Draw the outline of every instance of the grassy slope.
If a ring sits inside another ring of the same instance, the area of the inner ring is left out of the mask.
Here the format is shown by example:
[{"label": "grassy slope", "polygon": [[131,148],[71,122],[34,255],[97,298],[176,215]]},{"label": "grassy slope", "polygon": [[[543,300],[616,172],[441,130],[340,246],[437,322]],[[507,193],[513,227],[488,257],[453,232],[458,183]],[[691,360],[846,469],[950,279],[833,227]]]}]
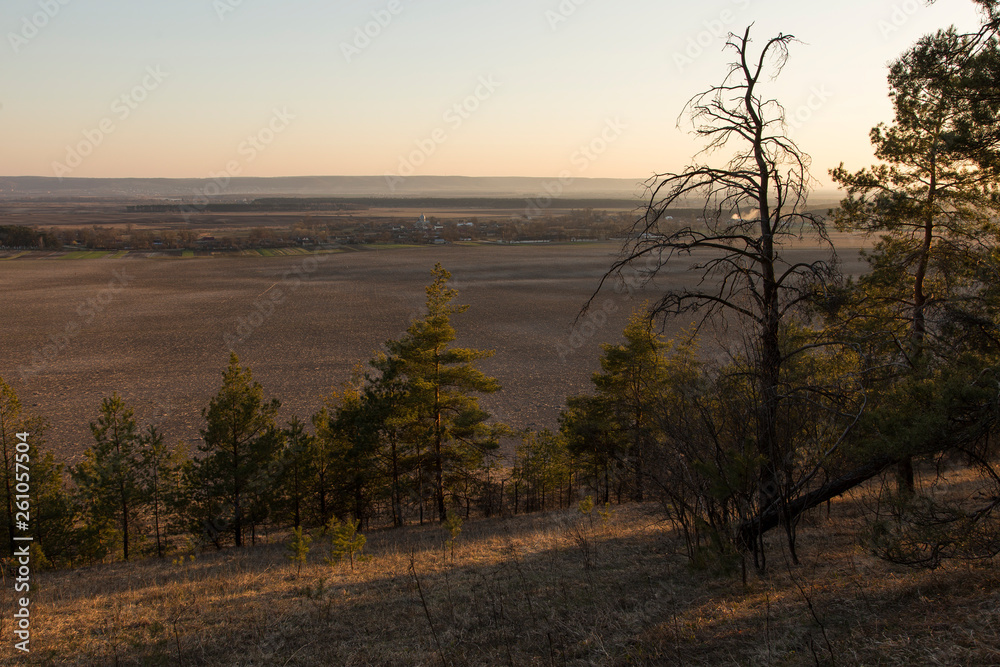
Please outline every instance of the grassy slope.
[{"label": "grassy slope", "polygon": [[[566,510],[509,519],[470,521],[458,539],[453,562],[444,549],[445,531],[437,526],[370,533],[366,550],[371,558],[354,566],[323,564],[323,546],[315,542],[309,562],[298,577],[283,544],[197,555],[181,564],[154,560],[39,575],[32,616],[33,652],[24,664],[223,665],[584,665],[588,664],[709,665],[981,665],[1000,664],[1000,575],[993,564],[950,565],[931,573],[893,568],[863,553],[853,543],[857,504],[849,499],[834,502],[831,520],[822,514],[808,520],[801,530],[800,567],[789,567],[778,542],[772,545],[769,576],[741,584],[739,577],[692,570],[678,554],[680,543],[659,524],[654,507],[622,506],[606,520]],[[9,596],[5,596],[0,660],[11,658]]]}]

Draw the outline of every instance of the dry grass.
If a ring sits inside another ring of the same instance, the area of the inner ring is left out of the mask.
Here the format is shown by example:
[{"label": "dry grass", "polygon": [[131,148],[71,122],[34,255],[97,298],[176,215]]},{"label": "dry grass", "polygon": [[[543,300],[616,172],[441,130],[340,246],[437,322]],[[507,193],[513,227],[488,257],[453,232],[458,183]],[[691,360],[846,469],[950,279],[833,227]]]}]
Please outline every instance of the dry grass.
[{"label": "dry grass", "polygon": [[[323,546],[314,543],[309,563],[297,577],[284,544],[201,554],[178,563],[154,561],[40,574],[32,614],[32,653],[24,664],[145,665],[986,665],[1000,664],[1000,576],[993,563],[953,564],[930,573],[891,567],[863,553],[853,542],[858,502],[848,499],[834,502],[831,520],[821,512],[801,527],[800,567],[789,567],[779,542],[772,543],[769,577],[750,576],[745,588],[738,576],[692,570],[677,553],[680,546],[648,506],[619,506],[607,520],[570,510],[508,519],[469,521],[458,538],[453,559],[445,547],[447,532],[438,525],[369,533],[366,559],[354,566],[322,564]],[[5,600],[3,637],[9,637],[10,602]],[[10,659],[14,652],[5,638],[0,659]]]}]

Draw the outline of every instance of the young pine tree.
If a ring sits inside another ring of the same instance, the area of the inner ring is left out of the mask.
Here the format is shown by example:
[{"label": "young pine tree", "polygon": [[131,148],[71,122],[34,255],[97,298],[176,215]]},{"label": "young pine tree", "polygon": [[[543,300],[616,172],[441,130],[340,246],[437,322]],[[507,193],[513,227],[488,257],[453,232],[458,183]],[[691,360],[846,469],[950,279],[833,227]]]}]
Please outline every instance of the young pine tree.
[{"label": "young pine tree", "polygon": [[294,415],[283,431],[283,447],[281,453],[283,474],[281,479],[284,499],[292,516],[294,530],[300,528],[310,499],[309,489],[312,485],[316,467],[314,437],[304,432],[304,424]]},{"label": "young pine tree", "polygon": [[408,394],[406,380],[402,373],[402,360],[380,352],[368,363],[375,372],[366,376],[366,383],[363,399],[370,423],[376,427],[376,458],[383,473],[384,482],[390,501],[394,526],[399,527],[404,524],[404,497],[418,491],[420,484],[414,475],[418,461],[411,446],[416,439],[414,415],[415,406],[405,400]]},{"label": "young pine tree", "polygon": [[376,451],[378,444],[378,427],[362,389],[360,376],[356,374],[340,391],[335,391],[327,402],[329,419],[321,433],[328,441],[326,449],[334,476],[338,481],[335,490],[336,512],[341,515],[351,513],[358,522],[366,521],[373,498],[381,494],[382,478],[376,459]]},{"label": "young pine tree", "polygon": [[181,473],[188,459],[186,449],[182,443],[172,449],[166,445],[161,434],[154,426],[150,425],[147,431],[140,436],[141,464],[139,471],[139,482],[144,500],[151,517],[157,557],[163,557],[167,544],[171,513],[175,504],[174,500],[175,490],[179,485]]},{"label": "young pine tree", "polygon": [[450,346],[457,336],[450,317],[464,311],[469,307],[451,304],[458,292],[447,285],[451,275],[438,262],[432,271],[433,282],[425,288],[427,313],[423,318],[414,320],[401,340],[387,342],[388,354],[398,365],[398,371],[405,380],[405,404],[412,413],[410,433],[420,479],[425,472],[429,476],[438,517],[443,522],[446,517],[446,497],[456,482],[466,477],[481,465],[486,452],[498,446],[495,435],[486,423],[490,415],[480,408],[476,394],[494,393],[500,389],[499,383],[475,367],[475,361],[492,356],[492,352]]},{"label": "young pine tree", "polygon": [[312,539],[309,535],[304,534],[302,527],[295,527],[293,530],[293,535],[288,547],[288,558],[297,566],[297,576],[301,574],[301,567],[307,562],[309,549]]},{"label": "young pine tree", "polygon": [[63,464],[57,462],[51,452],[44,451],[47,426],[44,420],[36,416],[25,416],[15,391],[0,377],[0,483],[0,499],[3,509],[0,515],[0,530],[4,537],[4,547],[0,554],[13,555],[17,513],[17,446],[21,439],[17,437],[17,433],[26,433],[28,445],[27,457],[31,483],[31,498],[28,523],[36,545],[42,549],[49,562],[59,564],[72,562],[72,534],[75,517],[75,509],[65,483]]},{"label": "young pine tree", "polygon": [[276,455],[280,440],[275,420],[280,403],[276,398],[265,402],[262,386],[253,380],[250,370],[240,366],[238,356],[231,352],[229,364],[223,375],[223,385],[202,412],[207,426],[201,431],[203,443],[199,448],[204,455],[192,468],[196,486],[196,506],[203,521],[211,522],[217,532],[231,532],[236,546],[243,546],[246,528],[253,520],[261,494],[270,484],[268,465]]},{"label": "young pine tree", "polygon": [[606,402],[622,442],[626,443],[628,461],[633,476],[632,493],[634,499],[641,502],[644,498],[646,463],[655,442],[659,425],[655,410],[661,401],[665,386],[664,369],[664,351],[668,344],[652,329],[652,320],[641,312],[633,312],[624,330],[625,343],[616,345],[605,344],[600,362],[602,371],[594,374],[592,379],[600,397]]},{"label": "young pine tree", "polygon": [[[579,462],[582,472],[588,477],[600,502],[609,502],[612,487],[619,487],[620,467],[627,444],[623,442],[620,433],[616,428],[610,406],[599,396],[579,395],[566,397],[566,407],[560,414],[560,433],[565,439],[570,454]],[[515,496],[515,510],[518,501]]]},{"label": "young pine tree", "polygon": [[73,565],[77,557],[74,530],[77,517],[77,509],[67,485],[64,464],[57,461],[52,451],[45,451],[40,431],[31,431],[36,437],[31,450],[32,505],[31,522],[34,542],[43,552],[45,561],[54,566]]},{"label": "young pine tree", "polygon": [[[133,410],[116,393],[103,400],[97,421],[91,423],[90,427],[95,443],[84,452],[84,461],[75,467],[72,472],[88,525],[96,532],[106,536],[116,535],[121,544],[123,560],[130,560],[130,548],[136,532],[136,525],[140,510],[144,502],[144,495],[139,473],[142,467],[140,436],[137,431]],[[106,537],[101,537],[100,541],[107,545]]]},{"label": "young pine tree", "polygon": [[355,554],[360,552],[366,543],[366,537],[357,531],[361,522],[357,520],[350,520],[343,523],[334,517],[325,527],[325,532],[330,542],[329,554],[325,557],[325,561],[331,565],[341,562],[344,556],[349,557],[350,567],[353,572]]},{"label": "young pine tree", "polygon": [[545,510],[548,503],[561,497],[562,492],[570,486],[573,469],[573,462],[567,446],[566,438],[560,433],[553,433],[546,428],[537,433],[529,432],[524,434],[521,444],[516,447],[512,472],[513,481],[519,493],[523,492],[525,499],[524,507],[526,511]]}]

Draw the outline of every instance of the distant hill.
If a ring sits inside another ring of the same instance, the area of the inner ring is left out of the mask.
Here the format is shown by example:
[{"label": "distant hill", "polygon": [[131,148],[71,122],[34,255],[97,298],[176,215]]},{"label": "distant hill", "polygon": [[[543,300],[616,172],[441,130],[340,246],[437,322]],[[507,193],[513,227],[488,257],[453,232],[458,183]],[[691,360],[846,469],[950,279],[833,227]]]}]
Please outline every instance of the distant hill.
[{"label": "distant hill", "polygon": [[227,183],[210,179],[108,178],[0,177],[0,199],[40,198],[45,199],[85,198],[138,199],[189,199],[206,195],[216,199],[239,199],[247,197],[325,197],[344,196],[367,197],[539,197],[551,193],[557,196],[580,198],[635,198],[644,192],[641,179],[575,178],[570,182],[562,183],[556,178],[415,176],[390,182],[383,176],[308,176],[310,177],[233,178]]},{"label": "distant hill", "polygon": [[[414,176],[405,179],[395,178],[392,183],[384,176],[312,176],[259,178],[237,177],[226,183],[211,179],[130,178],[64,178],[25,176],[21,177],[0,177],[0,200],[44,200],[51,201],[88,199],[111,200],[147,200],[189,202],[206,197],[217,203],[235,202],[244,203],[254,199],[273,197],[313,198],[336,197],[391,198],[514,198],[540,200],[550,196],[559,199],[600,199],[641,201],[649,195],[642,179],[598,178],[574,178],[563,183],[557,178],[509,177]],[[810,197],[811,208],[823,208],[836,205],[842,195],[835,190],[817,190]],[[687,201],[683,206],[699,206],[697,201]]]}]

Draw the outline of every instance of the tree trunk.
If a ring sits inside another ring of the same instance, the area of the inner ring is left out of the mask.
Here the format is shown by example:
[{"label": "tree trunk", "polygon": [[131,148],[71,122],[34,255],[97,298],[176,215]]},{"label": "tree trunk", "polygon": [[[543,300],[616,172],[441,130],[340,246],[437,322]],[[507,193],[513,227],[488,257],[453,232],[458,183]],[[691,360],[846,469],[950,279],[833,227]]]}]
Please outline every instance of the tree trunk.
[{"label": "tree trunk", "polygon": [[782,523],[782,514],[796,518],[806,511],[846,492],[880,473],[898,460],[887,457],[879,457],[827,483],[815,490],[787,502],[784,512],[778,507],[773,507],[742,523],[737,528],[737,542],[743,549],[754,550],[761,535]]},{"label": "tree trunk", "polygon": [[235,546],[239,547],[243,546],[243,542],[241,494],[241,486],[238,474],[234,486],[233,513],[234,513],[233,522],[234,538]]},{"label": "tree trunk", "polygon": [[300,490],[299,479],[298,464],[297,461],[293,468],[294,507],[294,528],[301,528],[300,503],[301,492]]},{"label": "tree trunk", "polygon": [[438,363],[436,360],[435,375],[435,398],[434,402],[435,418],[435,453],[434,457],[435,471],[435,487],[437,507],[440,521],[445,521],[446,517],[445,497],[443,485],[443,446],[442,417],[440,405],[440,392],[438,380]]},{"label": "tree trunk", "polygon": [[[923,236],[918,264],[914,278],[913,307],[911,331],[912,358],[910,362],[918,367],[922,365],[926,332],[926,320],[925,309],[928,298],[923,289],[933,241],[934,227],[934,207],[936,203],[936,152],[932,151],[930,163],[930,179],[923,228]],[[912,457],[908,456],[899,462],[897,469],[897,490],[904,495],[913,495],[915,487]]]},{"label": "tree trunk", "polygon": [[159,511],[159,490],[158,477],[154,477],[154,492],[153,499],[154,525],[156,540],[157,557],[162,559],[163,555],[159,517],[160,512]]},{"label": "tree trunk", "polygon": [[122,519],[123,533],[123,559],[127,562],[129,559],[129,535],[128,506],[124,486],[124,481],[120,482]]},{"label": "tree trunk", "polygon": [[392,486],[391,497],[393,516],[393,526],[400,527],[403,525],[400,490],[398,452],[395,437],[391,438],[391,452]]},{"label": "tree trunk", "polygon": [[325,471],[321,470],[319,473],[319,497],[320,513],[323,524],[325,525],[329,518],[327,515],[326,490],[325,483]]}]

